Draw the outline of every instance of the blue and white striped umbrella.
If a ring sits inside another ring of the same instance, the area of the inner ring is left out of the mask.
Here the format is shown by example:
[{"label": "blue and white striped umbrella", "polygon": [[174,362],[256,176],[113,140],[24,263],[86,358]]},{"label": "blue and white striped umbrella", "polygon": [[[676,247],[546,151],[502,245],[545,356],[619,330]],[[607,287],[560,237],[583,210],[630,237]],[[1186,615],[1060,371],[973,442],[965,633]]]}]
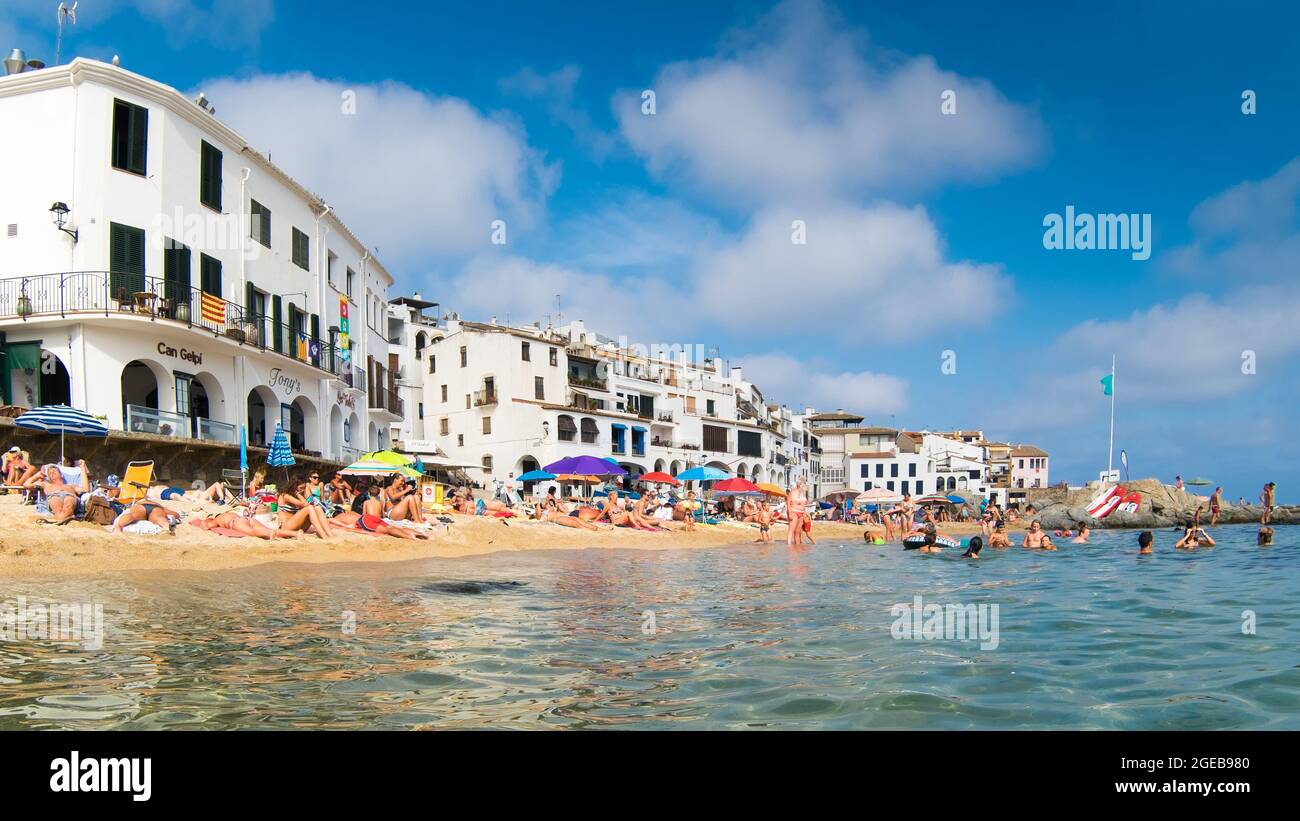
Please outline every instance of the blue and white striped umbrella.
[{"label": "blue and white striped umbrella", "polygon": [[294,465],[296,461],[291,451],[287,435],[283,428],[281,423],[277,422],[275,431],[270,445],[267,464],[272,467],[286,467]]},{"label": "blue and white striped umbrella", "polygon": [[32,410],[15,419],[15,425],[52,434],[56,433],[60,434],[60,463],[64,459],[63,437],[68,434],[90,437],[106,437],[108,432],[106,424],[83,411],[64,405],[47,405]]}]

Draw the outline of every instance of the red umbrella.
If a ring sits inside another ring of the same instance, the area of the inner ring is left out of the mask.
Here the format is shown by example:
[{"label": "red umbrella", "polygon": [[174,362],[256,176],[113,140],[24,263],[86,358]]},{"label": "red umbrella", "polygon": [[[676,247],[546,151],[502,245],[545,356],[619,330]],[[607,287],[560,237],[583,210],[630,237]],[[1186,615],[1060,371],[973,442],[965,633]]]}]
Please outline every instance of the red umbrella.
[{"label": "red umbrella", "polygon": [[664,472],[657,471],[641,475],[637,481],[652,483],[662,483],[676,486],[681,483],[670,475]]},{"label": "red umbrella", "polygon": [[711,490],[716,493],[750,493],[761,494],[762,492],[755,484],[743,478],[737,477],[723,480],[716,483],[712,486]]}]

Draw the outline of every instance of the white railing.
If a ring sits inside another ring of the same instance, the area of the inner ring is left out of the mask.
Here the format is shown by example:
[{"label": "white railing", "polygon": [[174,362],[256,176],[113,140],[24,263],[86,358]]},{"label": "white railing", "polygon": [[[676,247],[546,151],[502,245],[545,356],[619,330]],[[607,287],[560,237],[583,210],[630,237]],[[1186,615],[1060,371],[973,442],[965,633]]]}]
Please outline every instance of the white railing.
[{"label": "white railing", "polygon": [[126,405],[125,427],[127,431],[188,438],[190,434],[190,420],[186,415],[158,410],[138,405]]},{"label": "white railing", "polygon": [[205,418],[198,418],[198,438],[203,440],[216,441],[232,444],[238,444],[237,429],[235,425]]}]

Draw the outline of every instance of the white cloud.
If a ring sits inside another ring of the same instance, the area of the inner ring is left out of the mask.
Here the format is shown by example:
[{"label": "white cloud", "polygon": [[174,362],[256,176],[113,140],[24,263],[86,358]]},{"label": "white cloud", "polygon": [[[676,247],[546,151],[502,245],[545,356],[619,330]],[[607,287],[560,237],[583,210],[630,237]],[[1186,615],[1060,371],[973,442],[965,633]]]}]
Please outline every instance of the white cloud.
[{"label": "white cloud", "polygon": [[615,138],[594,125],[588,113],[576,101],[577,86],[582,71],[577,65],[567,65],[545,75],[528,66],[515,74],[501,80],[498,85],[504,93],[542,103],[552,120],[569,129],[589,150],[594,161],[600,162],[614,150]]},{"label": "white cloud", "polygon": [[[65,28],[64,57],[80,53],[78,31],[92,31],[101,24],[119,15],[132,12],[162,28],[168,45],[175,49],[194,42],[206,42],[218,48],[233,50],[255,46],[275,18],[273,0],[133,0],[96,0],[79,4],[76,10],[77,21]],[[53,22],[57,3],[49,0],[6,0],[0,12],[0,33],[4,32],[4,20],[23,20],[25,25],[39,31]],[[40,57],[53,64],[53,35],[34,34],[39,42],[16,44],[28,50],[28,57]],[[32,52],[37,47],[50,47],[49,55]],[[11,45],[4,45],[6,56]]]},{"label": "white cloud", "polygon": [[731,361],[733,366],[742,365],[745,378],[759,385],[768,401],[784,403],[795,409],[810,406],[820,409],[845,408],[866,415],[888,415],[902,411],[907,405],[907,382],[899,377],[874,372],[837,370],[818,360],[806,361],[784,353],[749,354]]},{"label": "white cloud", "polygon": [[[865,49],[863,33],[847,30],[837,13],[818,0],[794,0],[778,6],[752,29],[733,33],[715,58],[669,64],[647,86],[656,93],[657,114],[642,115],[640,89],[622,91],[613,102],[623,135],[661,179],[678,180],[738,203],[779,199],[799,201],[895,189],[912,190],[951,180],[978,180],[1032,163],[1043,149],[1046,134],[1036,113],[1005,99],[990,83],[941,70],[929,56],[904,59],[880,49]],[[940,111],[941,93],[955,90],[958,113],[949,117]]]},{"label": "white cloud", "polygon": [[[762,212],[735,242],[700,260],[695,268],[699,302],[709,307],[711,320],[735,330],[790,338],[813,335],[838,343],[860,344],[902,339],[904,334],[923,337],[942,327],[983,325],[1010,300],[1011,282],[999,266],[945,259],[941,238],[923,208],[883,205],[865,208],[844,205],[804,211],[783,210]],[[797,218],[806,225],[806,245],[792,243],[792,223]]]},{"label": "white cloud", "polygon": [[[373,85],[328,81],[305,73],[207,81],[200,87],[216,105],[221,118],[236,127],[258,150],[272,154],[272,161],[337,207],[341,218],[396,271],[407,261],[470,252],[489,246],[492,221],[503,218],[507,224],[507,237],[542,218],[545,199],[557,183],[558,169],[527,143],[526,136],[514,123],[489,117],[458,98],[430,96],[394,81]],[[355,114],[343,113],[344,93],[355,93]]]},{"label": "white cloud", "polygon": [[674,200],[654,196],[635,190],[624,190],[617,193],[606,202],[567,220],[557,232],[564,242],[558,253],[584,268],[605,269],[637,268],[662,272],[674,267],[674,275],[697,258],[717,247],[723,240],[724,232],[715,219],[693,210]]}]

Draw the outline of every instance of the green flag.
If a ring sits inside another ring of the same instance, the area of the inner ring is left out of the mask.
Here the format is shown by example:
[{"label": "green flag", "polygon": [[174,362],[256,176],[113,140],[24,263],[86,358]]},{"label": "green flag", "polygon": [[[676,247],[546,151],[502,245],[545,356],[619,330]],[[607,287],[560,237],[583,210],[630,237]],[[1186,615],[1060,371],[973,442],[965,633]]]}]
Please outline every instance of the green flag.
[{"label": "green flag", "polygon": [[1109,374],[1102,378],[1100,381],[1104,388],[1104,395],[1109,396],[1113,394],[1113,374]]}]

